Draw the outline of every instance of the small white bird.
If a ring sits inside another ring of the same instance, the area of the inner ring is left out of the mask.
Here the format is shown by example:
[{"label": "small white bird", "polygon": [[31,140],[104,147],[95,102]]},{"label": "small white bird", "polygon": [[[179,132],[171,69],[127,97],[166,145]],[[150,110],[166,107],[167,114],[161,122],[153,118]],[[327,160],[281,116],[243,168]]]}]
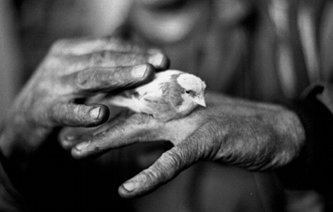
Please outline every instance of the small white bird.
[{"label": "small white bird", "polygon": [[174,119],[180,118],[187,115],[199,105],[204,107],[206,106],[204,97],[206,85],[199,77],[177,70],[168,70],[155,74],[155,78],[151,82],[131,90],[122,92],[118,95],[114,96],[109,100],[112,105],[129,108],[131,110],[138,113],[143,113],[151,115],[155,118],[165,122]]}]

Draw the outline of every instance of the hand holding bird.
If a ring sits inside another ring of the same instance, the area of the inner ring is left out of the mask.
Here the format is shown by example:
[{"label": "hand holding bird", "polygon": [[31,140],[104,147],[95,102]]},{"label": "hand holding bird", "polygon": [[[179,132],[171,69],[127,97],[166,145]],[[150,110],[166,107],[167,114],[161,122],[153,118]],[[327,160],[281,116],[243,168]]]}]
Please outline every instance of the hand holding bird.
[{"label": "hand holding bird", "polygon": [[198,105],[205,107],[205,101],[204,97],[206,85],[201,79],[191,74],[176,70],[168,70],[157,73],[151,82],[138,87],[132,90],[122,92],[120,95],[112,96],[109,100],[109,104],[128,108],[131,110],[138,113],[143,113],[151,115],[155,118],[164,121],[180,118],[185,116],[195,109]]},{"label": "hand holding bird", "polygon": [[126,117],[122,116],[91,131],[75,131],[75,129],[64,131],[61,136],[61,142],[64,147],[71,143],[71,154],[78,159],[91,155],[100,154],[108,150],[121,147],[140,142],[170,141],[174,146],[162,154],[152,165],[124,183],[119,189],[120,195],[124,197],[135,197],[151,191],[174,178],[180,172],[200,160],[217,160],[225,164],[234,165],[254,170],[262,170],[283,165],[293,159],[301,146],[304,138],[304,131],[300,122],[294,113],[279,106],[246,101],[215,94],[206,93],[207,107],[199,107],[184,117],[165,122],[144,113],[134,113]]}]

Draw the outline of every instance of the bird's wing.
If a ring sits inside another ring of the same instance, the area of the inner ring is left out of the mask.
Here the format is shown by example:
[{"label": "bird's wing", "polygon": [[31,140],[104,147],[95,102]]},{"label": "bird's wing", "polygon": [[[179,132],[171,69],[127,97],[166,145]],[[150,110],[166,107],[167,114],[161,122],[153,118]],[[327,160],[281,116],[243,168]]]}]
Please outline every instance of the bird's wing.
[{"label": "bird's wing", "polygon": [[109,99],[109,101],[112,105],[129,108],[130,109],[135,112],[151,114],[156,113],[156,109],[157,111],[160,103],[162,102],[158,102],[162,99],[162,92],[159,91],[155,89],[151,89],[148,85],[148,88],[142,89],[135,89],[127,91],[125,91],[118,95],[114,96],[113,97]]},{"label": "bird's wing", "polygon": [[169,71],[160,72],[155,75],[155,79],[152,81],[135,89],[134,90],[139,93],[139,96],[144,96],[147,94],[151,95],[149,96],[154,96],[159,97],[163,95],[161,87],[162,86],[166,83],[171,82],[175,76],[177,76],[182,73],[183,72],[181,72],[177,70],[167,70]]},{"label": "bird's wing", "polygon": [[139,99],[144,98],[146,98],[148,96],[154,99],[157,98],[161,98],[163,94],[161,88],[160,90],[159,84],[162,82],[158,81],[153,81],[149,83],[141,86],[133,90],[139,95],[137,95]]},{"label": "bird's wing", "polygon": [[177,79],[178,75],[172,75],[170,81],[165,83],[161,83],[160,88],[162,91],[164,97],[166,98],[165,101],[169,102],[171,105],[172,106],[176,108],[180,106],[181,105],[183,101],[182,94],[183,93],[185,92],[185,89],[180,86],[177,82]]},{"label": "bird's wing", "polygon": [[141,97],[141,101],[143,105],[146,105],[147,111],[155,117],[166,116],[173,116],[175,112],[176,114],[177,109],[175,108],[183,101],[179,92],[175,91],[176,90],[172,82],[165,82],[160,84],[159,83],[158,93],[157,91],[153,92],[149,92],[144,95]]},{"label": "bird's wing", "polygon": [[[167,71],[156,74],[156,78],[152,81],[144,85],[138,87],[130,91],[123,92],[121,95],[116,96],[112,98],[111,103],[118,106],[126,107],[136,112],[140,112],[152,115],[156,118],[161,117],[159,116],[168,117],[172,118],[176,112],[175,106],[181,103],[180,94],[178,89],[175,89],[175,86],[178,86],[175,79],[181,72],[177,71]],[[169,96],[171,93],[171,97]]]}]

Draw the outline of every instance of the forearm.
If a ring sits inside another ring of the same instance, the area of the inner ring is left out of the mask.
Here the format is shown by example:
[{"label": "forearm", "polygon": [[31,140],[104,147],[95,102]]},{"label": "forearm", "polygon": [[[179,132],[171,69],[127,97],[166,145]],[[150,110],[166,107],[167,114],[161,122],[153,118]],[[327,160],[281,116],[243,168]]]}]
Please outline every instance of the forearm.
[{"label": "forearm", "polygon": [[29,162],[31,155],[36,151],[40,144],[44,141],[51,130],[51,128],[44,127],[27,120],[23,112],[15,112],[8,115],[7,119],[3,123],[2,130],[0,136],[0,149],[5,159],[9,165],[11,170],[17,173],[17,174],[21,174],[26,168]]},{"label": "forearm", "polygon": [[[32,153],[33,153],[52,130],[53,126],[44,121],[38,121],[41,120],[48,120],[42,110],[46,106],[41,102],[35,100],[46,95],[40,91],[35,91],[33,78],[28,81],[28,82],[17,97],[14,102],[6,117],[2,122],[2,130],[0,133],[0,147],[3,154],[10,162],[17,163],[14,161],[18,160],[20,165]],[[34,73],[35,77],[38,73]],[[43,119],[40,117],[46,117]]]}]

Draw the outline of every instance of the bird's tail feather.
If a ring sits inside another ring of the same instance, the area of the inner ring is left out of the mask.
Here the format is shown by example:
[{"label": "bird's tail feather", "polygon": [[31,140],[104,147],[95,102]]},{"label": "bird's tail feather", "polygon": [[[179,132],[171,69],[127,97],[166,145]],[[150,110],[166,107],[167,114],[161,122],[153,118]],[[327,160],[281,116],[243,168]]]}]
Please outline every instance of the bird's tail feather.
[{"label": "bird's tail feather", "polygon": [[138,104],[139,104],[139,101],[137,99],[133,98],[129,98],[121,96],[113,96],[109,101],[112,105],[121,107],[125,107],[131,109],[133,111],[138,112],[142,112],[138,109],[140,108]]}]

